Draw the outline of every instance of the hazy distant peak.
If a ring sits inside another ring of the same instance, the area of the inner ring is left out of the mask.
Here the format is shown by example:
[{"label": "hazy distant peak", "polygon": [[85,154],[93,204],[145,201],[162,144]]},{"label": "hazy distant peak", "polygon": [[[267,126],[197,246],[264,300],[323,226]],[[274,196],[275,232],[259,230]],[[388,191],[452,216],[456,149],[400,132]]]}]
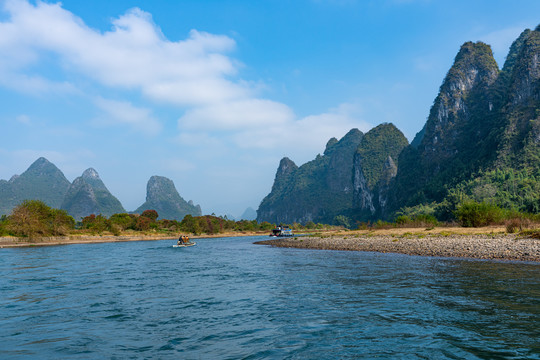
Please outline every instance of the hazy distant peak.
[{"label": "hazy distant peak", "polygon": [[100,179],[99,175],[96,170],[92,168],[89,168],[83,172],[82,177],[85,179]]},{"label": "hazy distant peak", "polygon": [[30,166],[27,170],[28,171],[33,171],[51,167],[57,168],[54,165],[45,158],[44,157],[40,157],[33,163]]}]

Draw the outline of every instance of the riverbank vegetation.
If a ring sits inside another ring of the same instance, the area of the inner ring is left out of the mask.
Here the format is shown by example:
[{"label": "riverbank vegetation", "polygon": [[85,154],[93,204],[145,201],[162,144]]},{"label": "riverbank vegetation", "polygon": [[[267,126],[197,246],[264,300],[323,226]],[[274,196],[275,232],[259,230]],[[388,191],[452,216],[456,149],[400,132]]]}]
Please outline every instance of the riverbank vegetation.
[{"label": "riverbank vegetation", "polygon": [[[92,214],[77,222],[63,210],[51,208],[41,201],[35,200],[28,200],[15,207],[10,216],[3,216],[0,220],[0,236],[11,236],[31,239],[46,237],[74,235],[112,235],[116,236],[127,235],[170,235],[175,238],[178,234],[205,235],[214,235],[228,233],[268,233],[277,225],[266,222],[259,223],[255,220],[243,220],[237,221],[213,215],[196,216],[186,215],[182,221],[162,219],[158,219],[160,215],[154,210],[146,210],[140,214],[120,213],[107,217],[100,214]],[[322,230],[337,227],[311,223],[304,225],[292,224],[293,228],[297,230],[313,229]]]},{"label": "riverbank vegetation", "polygon": [[[255,220],[244,220],[236,221],[213,215],[196,216],[186,215],[182,221],[161,219],[155,210],[147,210],[140,214],[119,213],[108,217],[92,214],[77,222],[63,210],[54,209],[37,200],[27,200],[15,207],[10,216],[1,216],[0,221],[0,236],[12,236],[31,239],[43,237],[77,235],[112,235],[117,236],[133,234],[178,236],[178,234],[205,235],[215,235],[227,233],[267,233],[277,225],[266,222],[259,223]],[[540,214],[532,214],[503,209],[491,203],[480,203],[468,200],[455,206],[453,221],[442,222],[437,219],[436,214],[437,208],[424,205],[420,207],[404,208],[393,222],[378,221],[371,223],[355,223],[341,215],[335,225],[316,224],[312,222],[304,224],[288,224],[296,232],[331,231],[342,229],[370,230],[400,228],[428,228],[457,226],[466,227],[504,226],[507,233],[521,233],[540,237]]]}]

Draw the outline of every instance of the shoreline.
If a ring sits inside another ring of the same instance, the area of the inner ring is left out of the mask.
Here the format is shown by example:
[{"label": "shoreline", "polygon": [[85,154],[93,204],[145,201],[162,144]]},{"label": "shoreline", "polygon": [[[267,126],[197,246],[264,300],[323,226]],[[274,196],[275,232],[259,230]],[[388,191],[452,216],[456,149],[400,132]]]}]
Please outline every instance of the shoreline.
[{"label": "shoreline", "polygon": [[[37,239],[30,240],[26,238],[10,237],[0,237],[0,248],[38,247],[77,244],[87,244],[106,243],[119,242],[142,241],[169,240],[176,240],[179,235],[157,235],[145,235],[131,234],[129,235],[74,235],[51,237],[44,237]],[[266,231],[264,234],[258,233],[228,233],[204,235],[190,236],[190,239],[217,238],[222,237],[236,237],[267,235]]]},{"label": "shoreline", "polygon": [[354,251],[389,253],[397,253],[409,255],[454,258],[467,258],[472,259],[540,262],[540,239],[521,237],[515,234],[492,233],[480,234],[407,234],[397,235],[379,234],[375,233],[337,234],[328,236],[285,238],[274,239],[255,242],[257,244],[278,247],[320,250],[331,250]]}]

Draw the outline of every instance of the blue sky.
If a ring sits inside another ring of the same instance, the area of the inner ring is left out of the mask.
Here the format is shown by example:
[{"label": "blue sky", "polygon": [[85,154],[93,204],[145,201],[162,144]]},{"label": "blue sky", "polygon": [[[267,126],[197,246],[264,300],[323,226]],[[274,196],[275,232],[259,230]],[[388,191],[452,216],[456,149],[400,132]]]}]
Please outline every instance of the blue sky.
[{"label": "blue sky", "polygon": [[240,215],[247,206],[256,208],[270,190],[280,158],[287,156],[300,165],[320,154],[330,137],[341,137],[354,126],[364,132],[383,122],[393,122],[410,141],[422,127],[440,85],[462,42],[483,41],[490,44],[501,68],[511,42],[525,29],[540,24],[540,1],[328,0],[263,1],[145,1],[66,0],[60,3],[50,1],[0,0],[0,158],[0,180],[22,172],[41,155],[57,165],[71,182],[88,167],[94,167],[110,190],[129,211],[144,203],[147,181],[153,174],[171,178],[182,197],[200,204],[204,213]]}]

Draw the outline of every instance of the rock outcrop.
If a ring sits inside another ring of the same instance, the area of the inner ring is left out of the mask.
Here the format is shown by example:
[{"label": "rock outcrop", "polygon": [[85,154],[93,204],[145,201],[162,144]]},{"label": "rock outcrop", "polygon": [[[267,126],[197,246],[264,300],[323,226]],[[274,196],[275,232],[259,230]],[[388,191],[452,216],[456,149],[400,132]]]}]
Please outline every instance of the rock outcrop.
[{"label": "rock outcrop", "polygon": [[397,166],[394,159],[397,159],[402,150],[409,144],[403,133],[396,128],[393,124],[381,124],[368,132],[362,139],[354,156],[353,165],[353,207],[354,211],[361,214],[356,214],[355,218],[366,221],[375,218],[383,217],[386,213],[389,193],[392,181],[397,172]]},{"label": "rock outcrop", "polygon": [[165,219],[181,221],[186,215],[201,216],[202,212],[199,205],[194,205],[192,201],[186,202],[179,194],[174,185],[173,181],[165,177],[159,176],[152,176],[147,183],[147,189],[146,202],[134,211],[136,213],[141,213],[146,210],[156,210],[160,219]]}]

